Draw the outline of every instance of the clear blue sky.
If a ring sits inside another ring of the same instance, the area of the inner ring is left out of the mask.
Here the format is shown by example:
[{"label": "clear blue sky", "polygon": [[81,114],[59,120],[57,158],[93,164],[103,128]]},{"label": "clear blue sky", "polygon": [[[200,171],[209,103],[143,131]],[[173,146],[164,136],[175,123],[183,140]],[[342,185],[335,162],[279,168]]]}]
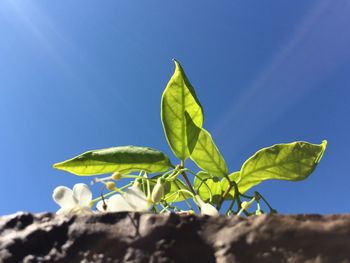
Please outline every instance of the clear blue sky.
[{"label": "clear blue sky", "polygon": [[72,186],[77,182],[89,183],[89,179],[54,170],[52,164],[89,150],[129,144],[158,148],[174,158],[166,143],[160,120],[159,107],[161,94],[174,69],[171,59],[175,56],[183,65],[205,110],[205,127],[211,132],[231,171],[239,169],[244,160],[261,148],[277,143],[301,140],[319,143],[324,139],[328,140],[328,148],[321,163],[308,180],[296,183],[273,181],[265,182],[256,188],[282,213],[338,213],[349,212],[350,184],[349,166],[350,130],[350,2],[325,0],[295,1],[196,1],[105,1],[67,0],[57,1],[1,0],[0,5],[0,191],[0,214],[8,214],[19,210],[34,211],[54,211],[58,208],[51,198],[52,190],[58,185]]}]

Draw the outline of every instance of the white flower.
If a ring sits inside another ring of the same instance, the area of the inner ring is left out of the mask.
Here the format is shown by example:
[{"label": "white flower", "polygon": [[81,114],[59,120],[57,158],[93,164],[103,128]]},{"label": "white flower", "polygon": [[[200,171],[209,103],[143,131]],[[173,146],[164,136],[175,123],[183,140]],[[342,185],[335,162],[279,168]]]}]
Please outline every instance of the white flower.
[{"label": "white flower", "polygon": [[208,203],[206,203],[201,199],[199,195],[196,195],[194,200],[195,200],[198,205],[199,206],[201,210],[201,214],[203,215],[214,216],[218,216],[219,214],[218,210],[215,207]]},{"label": "white flower", "polygon": [[138,211],[142,212],[146,211],[150,208],[151,204],[147,199],[145,195],[138,186],[135,185],[129,188],[128,188],[126,192],[122,195],[118,194],[114,195],[105,201],[106,209],[104,209],[104,201],[99,201],[96,206],[97,210],[101,211],[112,212],[125,212]]},{"label": "white flower", "polygon": [[90,204],[92,198],[92,194],[90,190],[86,184],[79,183],[74,185],[73,190],[67,187],[63,186],[59,186],[54,189],[52,197],[57,204],[61,207],[56,213],[59,214],[87,214],[91,213]]},{"label": "white flower", "polygon": [[96,208],[98,211],[105,212],[125,212],[134,211],[133,207],[130,206],[126,201],[123,196],[119,194],[116,194],[104,201],[99,201],[96,206]]}]

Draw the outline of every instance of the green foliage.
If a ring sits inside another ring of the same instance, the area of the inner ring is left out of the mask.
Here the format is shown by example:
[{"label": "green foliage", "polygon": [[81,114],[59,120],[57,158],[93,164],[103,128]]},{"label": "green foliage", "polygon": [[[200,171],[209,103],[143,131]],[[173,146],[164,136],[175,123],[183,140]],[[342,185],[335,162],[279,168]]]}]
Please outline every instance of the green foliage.
[{"label": "green foliage", "polygon": [[161,117],[165,135],[170,147],[174,153],[180,160],[184,160],[189,157],[189,153],[187,144],[185,110],[190,115],[193,121],[197,126],[201,127],[203,123],[203,111],[192,86],[188,80],[180,64],[175,60],[174,60],[176,67],[175,71],[164,91],[161,101]]},{"label": "green foliage", "polygon": [[260,150],[247,160],[243,165],[240,172],[241,176],[240,180],[238,182],[239,189],[241,193],[244,193],[252,187],[268,179],[275,179],[293,181],[298,181],[306,179],[314,170],[319,162],[325,150],[327,142],[324,140],[322,144],[312,144],[305,142],[296,142],[285,144],[279,144],[269,147]]},{"label": "green foliage", "polygon": [[194,181],[194,188],[202,199],[202,200],[206,202],[210,201],[214,204],[218,203],[221,197],[223,191],[222,190],[222,186],[220,181],[218,177],[213,176],[205,172],[202,171],[196,174]]},{"label": "green foliage", "polygon": [[[232,199],[234,198],[235,190],[234,188],[230,187],[230,184],[227,178],[223,178],[220,183],[221,183],[221,188],[222,188],[224,192],[225,190],[230,188],[230,190],[227,196],[227,199]],[[240,172],[238,171],[232,173],[228,176],[230,181],[233,182],[238,183],[240,179]]]},{"label": "green foliage", "polygon": [[145,171],[149,173],[163,172],[168,170],[171,165],[169,158],[163,153],[157,150],[147,147],[124,146],[89,151],[84,153],[66,161],[54,164],[54,168],[70,172],[77,175],[87,176],[117,172],[125,173],[133,171]]},{"label": "green foliage", "polygon": [[166,202],[171,203],[180,202],[191,197],[192,196],[185,192],[180,192],[177,190],[187,190],[188,192],[188,188],[182,180],[177,179],[173,181],[167,181],[165,185],[165,191],[164,200],[166,200]]},{"label": "green foliage", "polygon": [[[122,204],[129,209],[138,206],[143,211],[147,211],[150,201],[154,212],[179,211],[174,203],[185,202],[191,211],[195,210],[193,203],[197,204],[202,214],[215,215],[224,202],[228,202],[227,214],[247,215],[263,213],[261,206],[261,201],[265,203],[272,213],[276,212],[262,195],[256,191],[252,196],[247,195],[248,190],[266,180],[273,179],[277,180],[298,181],[306,179],[315,169],[325,152],[327,140],[318,145],[300,141],[284,144],[278,144],[259,150],[243,164],[240,170],[230,173],[225,161],[208,131],[203,128],[203,110],[193,88],[179,63],[175,60],[175,71],[165,89],[161,101],[161,118],[167,142],[180,163],[174,167],[167,156],[162,152],[148,147],[122,146],[105,149],[89,151],[53,166],[57,169],[67,171],[77,175],[91,176],[109,173],[114,173],[111,176],[95,179],[96,182],[102,182],[110,192],[93,200],[91,204],[103,199],[103,207],[107,205],[106,197],[116,193],[124,194],[127,198],[117,197],[122,200],[131,202]],[[185,167],[185,161],[189,158],[202,170],[197,173]],[[132,182],[121,187],[110,180],[120,180],[124,178],[132,179]],[[257,209],[254,213],[247,212],[255,201]],[[55,193],[68,192],[65,188],[61,187]],[[188,174],[194,175],[193,185],[189,180]],[[154,198],[149,196],[155,186]],[[131,174],[136,171],[140,172],[139,175]],[[59,199],[61,195],[57,194],[54,198]],[[133,185],[128,191],[123,190]],[[192,203],[187,199],[193,199]]]},{"label": "green foliage", "polygon": [[198,167],[204,170],[210,174],[215,175],[221,177],[225,177],[228,173],[228,169],[224,159],[220,153],[218,149],[214,143],[211,136],[208,131],[203,128],[198,127],[193,121],[190,116],[187,112],[185,112],[187,129],[188,147],[190,154],[190,158],[196,163]]}]

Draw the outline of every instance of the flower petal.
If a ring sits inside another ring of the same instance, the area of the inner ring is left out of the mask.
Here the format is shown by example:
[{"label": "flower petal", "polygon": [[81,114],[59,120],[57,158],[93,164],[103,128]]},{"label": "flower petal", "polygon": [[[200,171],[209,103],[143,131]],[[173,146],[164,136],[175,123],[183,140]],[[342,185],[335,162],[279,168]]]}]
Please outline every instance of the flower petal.
[{"label": "flower petal", "polygon": [[73,207],[72,213],[80,215],[87,215],[92,214],[92,209],[91,211],[90,207],[84,206],[78,206],[74,208]]},{"label": "flower petal", "polygon": [[105,210],[104,207],[105,202],[102,201],[102,200],[98,202],[96,206],[96,209],[101,212],[107,212],[107,206]]},{"label": "flower petal", "polygon": [[69,208],[61,208],[55,213],[58,215],[68,215],[72,213],[73,208],[71,207]]},{"label": "flower petal", "polygon": [[135,211],[146,211],[150,208],[151,204],[148,201],[145,195],[141,190],[140,188],[136,186],[131,186],[133,187],[128,188],[124,195],[125,200],[133,207]]},{"label": "flower petal", "polygon": [[89,207],[78,206],[74,206],[76,207],[66,208],[62,208],[57,211],[56,214],[61,215],[88,215],[93,213]]},{"label": "flower petal", "polygon": [[107,210],[111,212],[118,212],[131,211],[135,211],[135,210],[124,198],[124,197],[118,194],[114,195],[107,200]]},{"label": "flower petal", "polygon": [[71,208],[77,205],[78,203],[74,197],[73,196],[73,191],[67,187],[63,186],[59,186],[54,189],[53,194],[52,196],[54,201],[60,206],[63,208]]},{"label": "flower petal", "polygon": [[89,206],[90,203],[92,199],[92,193],[86,184],[80,183],[76,184],[75,184],[73,188],[73,195],[74,197],[78,202],[80,206]]}]

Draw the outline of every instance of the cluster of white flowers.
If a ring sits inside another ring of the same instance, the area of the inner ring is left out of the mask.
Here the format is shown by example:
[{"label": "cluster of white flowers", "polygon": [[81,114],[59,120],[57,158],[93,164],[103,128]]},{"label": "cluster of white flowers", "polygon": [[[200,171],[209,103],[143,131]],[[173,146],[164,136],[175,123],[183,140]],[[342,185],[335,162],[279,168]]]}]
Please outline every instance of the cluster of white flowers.
[{"label": "cluster of white flowers", "polygon": [[[57,214],[85,214],[92,213],[91,206],[90,204],[92,200],[92,193],[86,184],[79,183],[74,186],[73,190],[65,186],[59,186],[54,189],[53,194],[53,199],[61,208],[57,212]],[[123,195],[119,194],[116,194],[105,200],[102,200],[97,203],[96,208],[99,212],[112,212],[135,211],[148,211],[152,204],[141,190],[137,185],[134,185],[126,190],[126,191]]]},{"label": "cluster of white flowers", "polygon": [[[152,206],[154,204],[160,201],[164,194],[164,181],[158,180],[152,192],[151,196],[147,198],[143,191],[139,188],[139,184],[137,181],[122,194],[116,193],[109,198],[98,201],[96,208],[97,212],[130,212],[135,211],[144,212],[149,210]],[[57,214],[89,214],[95,212],[91,210],[92,202],[92,192],[86,184],[80,183],[74,185],[73,190],[65,186],[59,186],[54,189],[53,194],[53,200],[61,207],[57,212]],[[205,203],[197,194],[194,198],[194,200],[198,205],[203,215],[216,216],[220,214],[215,207],[208,203]]]},{"label": "cluster of white flowers", "polygon": [[90,203],[92,200],[92,194],[90,190],[86,184],[79,183],[74,186],[73,190],[67,187],[63,186],[56,187],[53,192],[53,198],[56,203],[61,207],[57,212],[57,214],[69,214],[71,213],[86,214],[91,212],[90,207]]}]

